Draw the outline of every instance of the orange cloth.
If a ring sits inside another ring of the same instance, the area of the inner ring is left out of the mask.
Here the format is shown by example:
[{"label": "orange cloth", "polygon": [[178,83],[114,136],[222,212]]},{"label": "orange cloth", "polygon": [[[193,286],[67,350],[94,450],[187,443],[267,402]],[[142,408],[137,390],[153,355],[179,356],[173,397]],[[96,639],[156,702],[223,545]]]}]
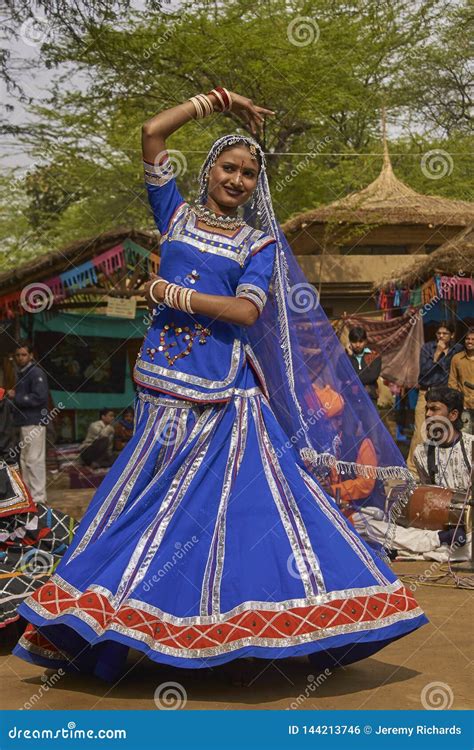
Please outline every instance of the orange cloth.
[{"label": "orange cloth", "polygon": [[[341,502],[349,502],[366,498],[373,491],[376,482],[375,478],[361,476],[357,476],[356,478],[339,481],[340,477],[335,467],[332,467],[330,474],[331,491],[334,497],[339,489]],[[374,445],[369,438],[365,438],[360,445],[356,460],[357,463],[372,466],[377,466],[377,459]]]},{"label": "orange cloth", "polygon": [[344,408],[344,399],[341,394],[336,391],[328,385],[321,388],[314,384],[313,385],[313,389],[318,399],[325,411],[325,415],[330,418],[341,414]]}]

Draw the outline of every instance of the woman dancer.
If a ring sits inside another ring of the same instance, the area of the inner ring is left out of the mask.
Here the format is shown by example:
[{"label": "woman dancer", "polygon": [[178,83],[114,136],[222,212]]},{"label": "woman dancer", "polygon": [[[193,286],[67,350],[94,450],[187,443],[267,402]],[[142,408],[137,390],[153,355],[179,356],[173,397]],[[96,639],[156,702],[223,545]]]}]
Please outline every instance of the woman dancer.
[{"label": "woman dancer", "polygon": [[[318,483],[315,472],[334,465],[350,473],[374,472],[378,479],[410,476],[347,360],[344,377],[358,402],[367,399],[365,428],[378,448],[377,467],[358,466],[350,437],[338,438],[331,424],[331,404],[340,383],[334,373],[342,349],[318,304],[300,299],[312,292],[297,266],[274,218],[262,150],[254,139],[237,133],[216,140],[203,165],[199,180],[199,199],[194,205],[182,200],[166,149],[166,138],[190,120],[228,109],[242,117],[253,135],[270,111],[220,87],[163,112],[143,125],[143,152],[148,195],[161,236],[161,275],[146,286],[155,313],[136,363],[134,378],[138,388],[135,433],[97,492],[64,560],[51,580],[23,604],[19,612],[31,622],[14,653],[37,664],[89,671],[110,680],[123,668],[129,646],[140,650],[153,660],[181,667],[202,668],[249,656],[271,659],[307,654],[322,664],[345,664],[361,659],[427,622],[414,599],[377,555],[362,541]],[[244,205],[254,206],[261,229],[252,228],[237,212]]]}]

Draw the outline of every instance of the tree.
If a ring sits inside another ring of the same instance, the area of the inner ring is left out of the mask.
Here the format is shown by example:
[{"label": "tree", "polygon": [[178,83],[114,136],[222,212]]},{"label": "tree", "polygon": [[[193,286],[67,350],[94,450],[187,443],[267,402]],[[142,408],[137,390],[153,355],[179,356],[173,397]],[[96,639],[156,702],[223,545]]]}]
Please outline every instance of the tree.
[{"label": "tree", "polygon": [[[376,0],[340,2],[335,0],[253,2],[249,0],[202,0],[181,3],[178,10],[164,11],[167,6],[149,2],[139,11],[130,2],[55,2],[39,3],[52,27],[41,45],[41,62],[56,73],[47,99],[29,104],[35,119],[20,126],[4,125],[3,131],[23,143],[38,163],[38,175],[29,175],[28,182],[33,185],[28,220],[39,249],[127,223],[137,227],[150,223],[140,172],[140,127],[153,113],[221,83],[276,111],[276,118],[268,121],[262,142],[266,152],[276,211],[282,222],[293,212],[331,201],[366,184],[379,171],[381,162],[369,154],[380,151],[380,108],[385,102],[393,118],[415,116],[420,107],[411,90],[411,76],[415,76],[413,48],[435,49],[443,3],[438,0],[414,3],[409,0]],[[244,126],[231,114],[189,124],[170,139],[169,147],[177,151],[178,181],[184,195],[192,197],[198,168],[214,138]],[[456,170],[448,186],[432,183],[431,190],[459,193]],[[25,0],[11,2],[13,25],[23,18]],[[397,171],[404,178],[405,163]]]}]

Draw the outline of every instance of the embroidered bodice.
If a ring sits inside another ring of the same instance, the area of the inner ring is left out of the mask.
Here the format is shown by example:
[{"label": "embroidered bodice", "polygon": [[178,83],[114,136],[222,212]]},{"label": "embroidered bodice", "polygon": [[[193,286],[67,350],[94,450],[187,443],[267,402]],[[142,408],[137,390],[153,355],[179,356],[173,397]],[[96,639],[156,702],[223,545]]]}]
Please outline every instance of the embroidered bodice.
[{"label": "embroidered bodice", "polygon": [[[160,262],[160,277],[207,294],[244,297],[252,302],[261,313],[265,304],[274,262],[275,242],[272,238],[246,224],[229,236],[199,227],[197,218],[189,204],[183,200],[166,162],[158,169],[146,164],[145,173],[149,198],[157,226],[161,233]],[[238,376],[248,361],[252,364],[262,384],[263,377],[249,347],[245,327],[209,318],[198,314],[192,315],[161,305],[155,308],[152,322],[136,362],[134,378],[138,385],[195,401],[224,401],[231,398]]]}]

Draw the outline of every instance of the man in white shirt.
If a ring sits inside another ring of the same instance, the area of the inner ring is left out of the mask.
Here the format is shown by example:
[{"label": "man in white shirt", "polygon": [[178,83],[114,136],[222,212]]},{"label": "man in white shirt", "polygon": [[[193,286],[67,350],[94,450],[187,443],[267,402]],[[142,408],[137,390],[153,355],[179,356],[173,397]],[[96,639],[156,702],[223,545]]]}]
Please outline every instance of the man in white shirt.
[{"label": "man in white shirt", "polygon": [[[414,459],[421,484],[435,485],[461,491],[470,498],[472,480],[471,467],[474,436],[461,432],[463,405],[463,395],[458,391],[442,385],[429,389],[426,395],[426,415],[422,430],[424,442],[415,448]],[[440,530],[422,529],[397,525],[392,529],[390,544],[399,559],[419,559],[436,560],[442,562],[448,560],[463,560],[470,557],[471,535],[466,533],[465,527],[460,524],[458,529]],[[365,508],[365,514],[354,514],[352,518],[357,531],[362,535],[386,545],[389,528],[386,520],[378,519],[376,513],[370,515],[371,508]]]},{"label": "man in white shirt", "polygon": [[415,448],[414,461],[422,484],[431,484],[470,492],[471,487],[472,455],[474,436],[462,431],[463,396],[460,391],[446,386],[439,386],[430,388],[426,395],[426,417],[423,430],[424,442]]}]

